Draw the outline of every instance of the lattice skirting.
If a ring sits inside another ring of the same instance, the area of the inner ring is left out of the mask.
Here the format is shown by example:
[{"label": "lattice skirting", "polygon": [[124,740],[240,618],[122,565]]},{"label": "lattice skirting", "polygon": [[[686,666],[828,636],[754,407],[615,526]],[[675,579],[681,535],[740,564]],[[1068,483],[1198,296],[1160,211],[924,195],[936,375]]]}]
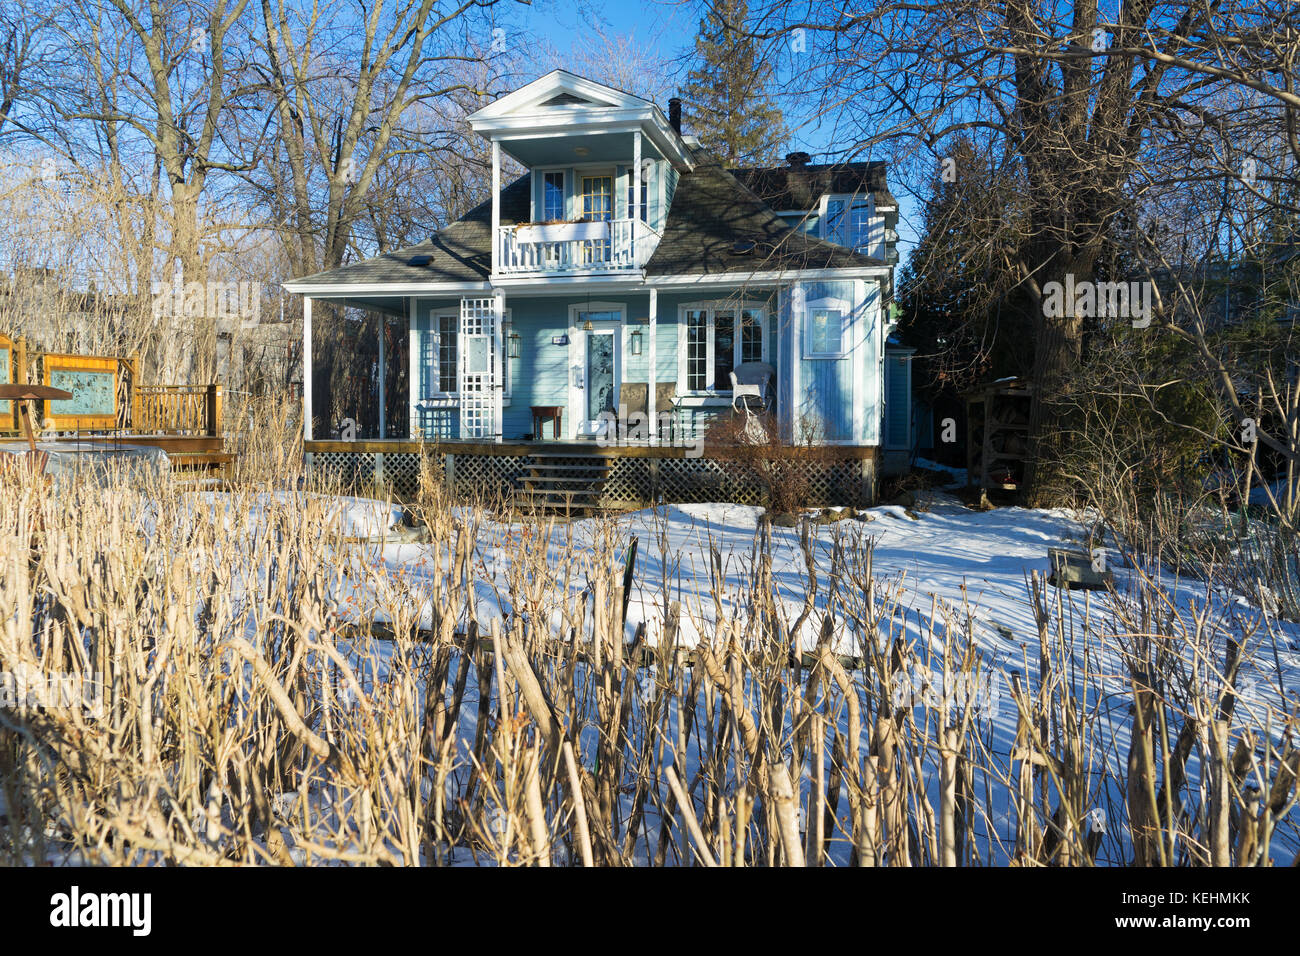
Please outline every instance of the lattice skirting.
[{"label": "lattice skirting", "polygon": [[[764,482],[744,474],[734,463],[719,459],[616,457],[603,488],[602,502],[614,508],[654,504],[724,501],[756,505],[765,503],[767,492]],[[345,489],[369,491],[388,485],[398,495],[411,497],[418,492],[421,472],[421,454],[410,452],[391,453],[333,452],[308,454],[308,467],[314,480],[339,484]],[[449,453],[441,452],[424,455],[430,480],[447,482],[457,497],[488,499],[507,497],[517,488],[528,467],[528,456]],[[877,486],[877,466],[873,459],[786,462],[800,471],[807,488],[807,504],[812,507],[839,505],[867,506],[874,503]],[[586,456],[553,461],[560,464],[583,465],[593,462]]]}]

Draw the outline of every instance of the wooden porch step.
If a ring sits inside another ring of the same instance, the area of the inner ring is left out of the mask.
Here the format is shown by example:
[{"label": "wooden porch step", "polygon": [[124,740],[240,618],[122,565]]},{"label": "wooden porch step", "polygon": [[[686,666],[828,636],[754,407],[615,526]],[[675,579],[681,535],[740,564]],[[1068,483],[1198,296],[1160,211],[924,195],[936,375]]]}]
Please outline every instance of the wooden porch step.
[{"label": "wooden porch step", "polygon": [[520,479],[526,484],[531,484],[537,482],[582,486],[589,486],[595,482],[603,483],[603,479],[580,477],[569,477],[554,475],[530,475]]},{"label": "wooden porch step", "polygon": [[599,490],[540,489],[519,489],[514,493],[519,497],[544,498],[561,500],[569,498],[581,499],[597,498],[603,493]]},{"label": "wooden porch step", "polygon": [[597,452],[577,451],[557,451],[531,452],[529,457],[533,459],[565,459],[588,458],[595,462],[612,462],[614,455],[601,450]]},{"label": "wooden porch step", "polygon": [[529,474],[520,476],[515,494],[519,504],[547,512],[573,515],[588,514],[598,509],[604,485],[614,466],[613,457],[583,450],[576,453],[572,450],[564,451],[539,451],[530,453],[525,467]]}]

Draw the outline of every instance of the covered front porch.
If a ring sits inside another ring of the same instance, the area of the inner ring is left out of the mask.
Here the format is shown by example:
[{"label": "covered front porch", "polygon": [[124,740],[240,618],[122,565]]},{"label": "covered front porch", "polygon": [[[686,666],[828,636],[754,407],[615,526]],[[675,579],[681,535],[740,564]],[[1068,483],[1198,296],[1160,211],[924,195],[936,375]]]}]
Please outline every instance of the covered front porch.
[{"label": "covered front porch", "polygon": [[[776,362],[778,352],[777,289],[695,289],[687,291],[589,285],[486,295],[328,296],[304,296],[304,355],[316,359],[306,369],[304,440],[397,440],[488,442],[583,441],[691,448],[704,439],[713,421],[749,411],[775,427],[780,416]],[[328,380],[328,359],[323,366],[312,320],[323,304],[349,310],[351,337],[344,347],[356,367],[347,390]],[[750,384],[742,401],[733,392],[733,371]]]}]

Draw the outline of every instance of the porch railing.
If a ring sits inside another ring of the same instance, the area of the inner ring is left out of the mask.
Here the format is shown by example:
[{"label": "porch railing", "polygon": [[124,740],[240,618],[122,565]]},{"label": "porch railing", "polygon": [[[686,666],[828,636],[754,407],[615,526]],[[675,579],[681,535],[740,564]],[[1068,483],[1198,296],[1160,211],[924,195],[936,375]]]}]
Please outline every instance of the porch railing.
[{"label": "porch railing", "polygon": [[222,394],[220,384],[205,385],[138,385],[132,391],[132,409],[131,432],[143,434],[205,436],[214,437],[221,435],[221,416]]},{"label": "porch railing", "polygon": [[616,219],[605,221],[546,224],[539,223],[500,227],[497,236],[499,274],[551,274],[597,272],[615,272],[640,268],[647,262],[659,241],[659,234],[639,219]]}]

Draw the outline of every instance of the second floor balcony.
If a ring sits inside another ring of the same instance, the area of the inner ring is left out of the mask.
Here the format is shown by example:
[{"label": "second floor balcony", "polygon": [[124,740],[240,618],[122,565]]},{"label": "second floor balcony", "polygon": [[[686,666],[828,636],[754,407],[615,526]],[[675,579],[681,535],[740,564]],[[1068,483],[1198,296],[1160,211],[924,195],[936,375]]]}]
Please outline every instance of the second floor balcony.
[{"label": "second floor balcony", "polygon": [[504,275],[522,276],[535,275],[616,273],[642,269],[660,242],[660,234],[640,219],[615,218],[601,220],[570,222],[526,223],[498,227],[495,234],[497,271]]}]

